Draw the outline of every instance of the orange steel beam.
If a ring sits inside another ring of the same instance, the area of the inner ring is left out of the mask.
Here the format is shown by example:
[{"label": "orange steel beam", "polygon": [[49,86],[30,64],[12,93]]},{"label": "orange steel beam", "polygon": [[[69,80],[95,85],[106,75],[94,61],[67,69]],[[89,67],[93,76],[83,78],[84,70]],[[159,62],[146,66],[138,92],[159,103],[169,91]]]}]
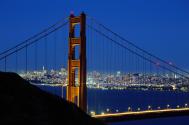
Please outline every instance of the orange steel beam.
[{"label": "orange steel beam", "polygon": [[[68,77],[67,96],[67,100],[73,103],[74,103],[83,110],[86,111],[87,111],[87,97],[86,78],[86,16],[83,12],[80,16],[75,17],[74,15],[70,15],[69,22],[70,22],[69,27],[69,42],[68,69]],[[80,34],[79,38],[77,37],[75,37],[75,27],[76,25],[80,25]],[[79,59],[76,59],[75,56],[75,47],[78,46],[80,47],[79,52]],[[76,77],[75,79],[76,70],[78,70],[78,84],[76,84]]]},{"label": "orange steel beam", "polygon": [[107,123],[123,121],[140,120],[146,119],[159,118],[167,117],[184,116],[189,116],[189,108],[181,108],[179,109],[170,109],[154,110],[141,111],[135,112],[130,112],[116,113],[108,114],[98,115],[94,115],[93,117],[101,120]]}]

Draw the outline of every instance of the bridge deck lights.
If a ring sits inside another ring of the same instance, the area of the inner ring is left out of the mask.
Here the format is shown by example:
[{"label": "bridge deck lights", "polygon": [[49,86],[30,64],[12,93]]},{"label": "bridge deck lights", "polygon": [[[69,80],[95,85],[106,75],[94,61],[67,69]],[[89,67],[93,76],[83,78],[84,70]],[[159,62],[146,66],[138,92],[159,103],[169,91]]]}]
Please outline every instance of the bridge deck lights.
[{"label": "bridge deck lights", "polygon": [[111,110],[108,108],[105,110],[108,112]]},{"label": "bridge deck lights", "polygon": [[128,107],[128,111],[132,111],[132,108],[130,107]]},{"label": "bridge deck lights", "polygon": [[148,110],[152,110],[152,108],[149,104],[148,109]]},{"label": "bridge deck lights", "polygon": [[91,116],[97,115],[96,114],[96,112],[94,111],[92,111],[90,112]]},{"label": "bridge deck lights", "polygon": [[170,107],[169,103],[168,105],[167,103],[167,109],[171,108]]},{"label": "bridge deck lights", "polygon": [[185,108],[189,107],[188,106],[188,104],[185,104]]}]

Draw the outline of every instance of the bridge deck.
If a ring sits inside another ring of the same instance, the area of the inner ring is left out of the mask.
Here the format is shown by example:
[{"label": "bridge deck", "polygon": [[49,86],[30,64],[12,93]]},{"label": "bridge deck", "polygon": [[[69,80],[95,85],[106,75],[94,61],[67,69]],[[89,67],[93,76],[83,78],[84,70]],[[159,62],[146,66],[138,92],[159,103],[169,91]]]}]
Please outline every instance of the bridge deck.
[{"label": "bridge deck", "polygon": [[170,109],[154,110],[141,111],[135,112],[128,112],[116,113],[108,114],[98,115],[94,115],[93,117],[101,120],[105,122],[114,122],[121,121],[138,120],[144,119],[157,118],[167,117],[178,116],[185,116],[189,115],[189,108],[179,108],[177,109]]}]

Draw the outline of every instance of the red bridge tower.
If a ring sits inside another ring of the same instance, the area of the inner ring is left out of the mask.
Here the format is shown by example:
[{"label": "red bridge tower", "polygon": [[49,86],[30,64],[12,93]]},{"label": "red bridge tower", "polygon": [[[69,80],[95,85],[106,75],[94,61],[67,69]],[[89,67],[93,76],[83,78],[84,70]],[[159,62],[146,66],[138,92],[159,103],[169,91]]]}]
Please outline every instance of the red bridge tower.
[{"label": "red bridge tower", "polygon": [[[70,22],[69,27],[69,46],[68,65],[68,77],[67,96],[67,100],[74,103],[83,110],[86,111],[87,111],[87,97],[86,78],[86,16],[83,12],[81,15],[76,17],[72,14],[70,15],[69,22]],[[76,28],[76,24],[80,26],[80,35],[79,37],[75,37]],[[76,46],[79,46],[79,56],[77,60],[75,56],[76,54]],[[78,77],[78,79],[75,78]]]}]

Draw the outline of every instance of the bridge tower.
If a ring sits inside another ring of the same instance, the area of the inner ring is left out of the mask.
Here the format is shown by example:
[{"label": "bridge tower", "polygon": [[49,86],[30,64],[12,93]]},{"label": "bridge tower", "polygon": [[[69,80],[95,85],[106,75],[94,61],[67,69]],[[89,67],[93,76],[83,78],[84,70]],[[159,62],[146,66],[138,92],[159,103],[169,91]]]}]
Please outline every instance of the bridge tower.
[{"label": "bridge tower", "polygon": [[[67,96],[67,100],[74,103],[84,111],[87,111],[87,97],[86,78],[86,15],[83,13],[82,12],[80,16],[75,16],[72,14],[70,15],[69,22],[69,44],[68,63],[68,77]],[[79,25],[80,27],[80,36],[78,37],[75,36],[76,29],[76,25]],[[76,46],[79,47],[79,55],[78,59],[76,59]],[[75,78],[78,77],[78,79]]]}]

